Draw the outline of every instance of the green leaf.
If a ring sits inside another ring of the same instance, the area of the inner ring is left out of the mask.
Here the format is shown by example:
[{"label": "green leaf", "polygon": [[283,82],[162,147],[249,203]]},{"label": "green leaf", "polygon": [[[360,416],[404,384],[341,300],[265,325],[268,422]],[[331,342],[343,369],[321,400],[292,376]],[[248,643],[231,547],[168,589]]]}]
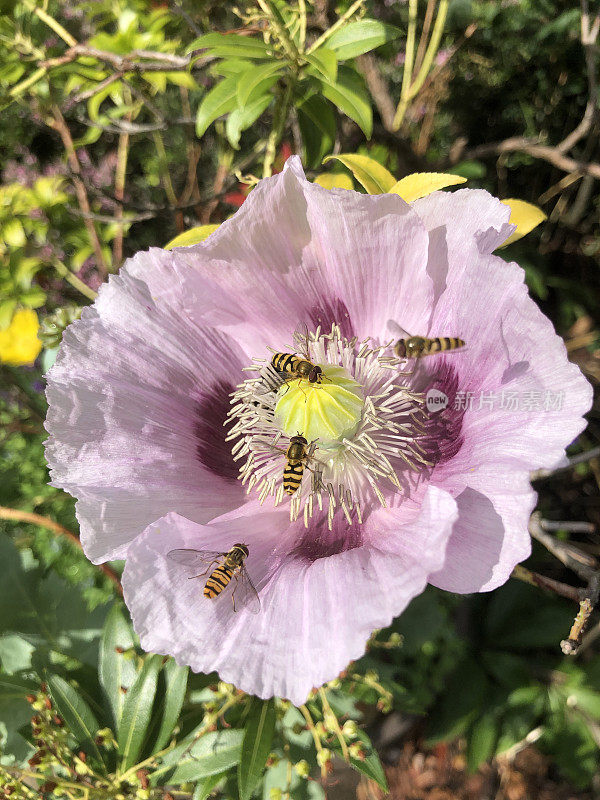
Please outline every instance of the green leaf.
[{"label": "green leaf", "polygon": [[207,54],[225,58],[234,57],[256,59],[263,59],[271,55],[271,50],[263,41],[256,38],[232,34],[209,33],[193,41],[185,51],[209,50]]},{"label": "green leaf", "polygon": [[72,686],[59,676],[55,675],[48,675],[47,682],[54,705],[79,746],[95,758],[100,764],[104,764],[101,754],[95,742],[95,738],[100,727],[89,706]]},{"label": "green leaf", "polygon": [[243,736],[243,730],[225,730],[206,733],[195,741],[182,743],[164,756],[161,765],[152,773],[151,782],[156,785],[172,784],[176,785],[189,781],[194,781],[208,776],[222,773],[237,765],[240,759]]},{"label": "green leaf", "polygon": [[399,28],[373,19],[364,19],[359,21],[350,23],[336,31],[327,41],[327,47],[335,51],[339,60],[351,59],[359,55],[370,51],[379,46],[400,36],[402,32]]},{"label": "green leaf", "polygon": [[[464,733],[477,715],[489,688],[489,683],[483,670],[478,661],[470,657],[466,657],[459,662],[454,671],[446,680],[445,689],[437,703],[435,716],[430,719],[427,731],[427,744],[434,744],[444,740],[452,739]],[[467,692],[464,687],[469,687]]]},{"label": "green leaf", "polygon": [[[378,755],[371,742],[368,736],[362,729],[357,732],[357,740],[362,744],[365,755],[364,759],[357,759],[350,756],[350,764],[358,771],[364,774],[378,784],[385,793],[389,792],[384,770]],[[333,743],[334,749],[341,754],[341,749],[336,739]]]},{"label": "green leaf", "polygon": [[158,675],[161,666],[162,656],[152,655],[147,657],[135,681],[126,694],[122,712],[121,722],[118,732],[118,744],[119,752],[122,757],[122,769],[127,769],[135,764],[142,748],[150,721],[154,698],[156,694]]},{"label": "green leaf", "polygon": [[314,94],[308,97],[298,108],[298,121],[301,133],[304,151],[304,162],[310,168],[314,168],[320,165],[324,156],[333,149],[336,133],[336,121],[334,112],[330,104],[322,96]]},{"label": "green leaf", "polygon": [[[35,647],[32,644],[16,634],[0,635],[0,664],[4,672],[10,674],[23,670],[31,668],[32,660],[32,655],[35,651]],[[2,678],[0,675],[0,683]]]},{"label": "green leaf", "polygon": [[165,249],[171,250],[175,247],[191,246],[203,241],[219,227],[219,224],[207,224],[194,227],[176,236],[165,245]]},{"label": "green leaf", "polygon": [[174,660],[170,659],[165,665],[161,674],[165,680],[165,688],[164,701],[160,726],[153,748],[154,753],[160,751],[167,744],[178,721],[185,696],[189,670],[188,666],[178,666]]},{"label": "green leaf", "polygon": [[283,65],[278,62],[272,62],[257,67],[255,66],[239,75],[237,90],[237,100],[239,108],[243,108],[267,92],[277,81],[279,75],[283,70]]},{"label": "green leaf", "polygon": [[273,94],[268,94],[258,98],[244,108],[237,108],[232,111],[227,118],[225,129],[228,140],[235,149],[239,149],[239,144],[241,132],[247,129],[257,120],[270,104],[273,99]]},{"label": "green leaf", "polygon": [[308,73],[319,76],[332,83],[336,83],[338,68],[338,59],[336,54],[333,50],[323,47],[310,54],[305,54],[303,57],[309,62]]},{"label": "green leaf", "polygon": [[489,712],[482,715],[472,726],[468,734],[467,749],[467,765],[470,772],[475,772],[482,763],[492,757],[494,753],[499,727],[497,719],[494,713]]},{"label": "green leaf", "polygon": [[195,788],[192,800],[207,800],[207,799],[218,785],[227,775],[227,770],[225,772],[207,776],[198,782]]},{"label": "green leaf", "polygon": [[378,162],[364,155],[347,154],[328,156],[323,163],[333,159],[338,160],[351,170],[354,176],[364,187],[369,194],[384,194],[389,192],[390,188],[395,185],[396,181],[393,175],[384,167]]},{"label": "green leaf", "polygon": [[120,603],[115,603],[108,615],[103,629],[100,647],[98,672],[101,685],[105,692],[111,709],[114,722],[114,729],[118,731],[122,714],[126,691],[131,687],[137,676],[133,651],[126,654],[121,651],[131,651],[134,645],[133,633]]},{"label": "green leaf", "polygon": [[240,761],[238,765],[238,781],[240,800],[249,800],[261,777],[272,745],[275,728],[276,716],[274,700],[266,701],[254,697],[246,721]]},{"label": "green leaf", "polygon": [[346,67],[340,67],[337,82],[333,83],[321,81],[322,94],[335,105],[341,111],[357,123],[368,139],[372,132],[372,110],[369,97],[362,79],[355,71]]},{"label": "green leaf", "polygon": [[0,700],[5,700],[19,698],[23,698],[28,694],[37,692],[39,685],[33,680],[19,676],[11,676],[0,674]]},{"label": "green leaf", "polygon": [[200,139],[212,122],[221,116],[233,110],[237,104],[237,90],[238,76],[232,76],[222,80],[205,95],[198,109],[196,120],[196,134]]}]

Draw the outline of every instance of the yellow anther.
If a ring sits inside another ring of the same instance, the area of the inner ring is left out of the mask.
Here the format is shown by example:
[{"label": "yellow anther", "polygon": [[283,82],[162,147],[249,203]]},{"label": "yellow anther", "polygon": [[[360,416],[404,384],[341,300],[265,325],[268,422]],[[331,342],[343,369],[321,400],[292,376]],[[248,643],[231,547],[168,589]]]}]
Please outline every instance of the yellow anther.
[{"label": "yellow anther", "polygon": [[275,411],[275,418],[288,438],[300,434],[310,442],[318,439],[319,447],[333,447],[356,432],[361,419],[363,404],[362,390],[360,385],[350,377],[344,368],[328,364],[321,364],[324,376],[321,383],[310,383],[305,379],[292,380],[281,387],[278,393],[279,398]]}]

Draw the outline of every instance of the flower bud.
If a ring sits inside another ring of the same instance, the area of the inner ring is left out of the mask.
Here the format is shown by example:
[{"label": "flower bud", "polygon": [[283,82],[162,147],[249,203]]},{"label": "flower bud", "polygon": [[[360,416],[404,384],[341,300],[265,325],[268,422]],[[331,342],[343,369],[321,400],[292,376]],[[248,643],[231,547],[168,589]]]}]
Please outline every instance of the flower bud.
[{"label": "flower bud", "polygon": [[327,709],[324,713],[324,726],[327,731],[331,732],[335,732],[337,729],[337,719],[333,713]]},{"label": "flower bud", "polygon": [[315,724],[315,730],[318,736],[322,739],[326,737],[328,732],[323,722],[320,721]]},{"label": "flower bud", "polygon": [[43,319],[38,332],[38,337],[45,348],[50,349],[58,347],[61,341],[64,330],[69,324],[80,317],[82,309],[74,305],[68,305],[58,309],[53,313]]},{"label": "flower bud", "polygon": [[331,750],[324,748],[317,752],[316,757],[317,762],[319,766],[328,765],[332,758]]},{"label": "flower bud", "polygon": [[361,743],[355,742],[348,747],[349,755],[353,758],[361,761],[365,760],[366,755],[363,747]]},{"label": "flower bud", "polygon": [[295,764],[295,770],[298,775],[302,778],[307,778],[310,774],[310,767],[307,761],[303,759]]},{"label": "flower bud", "polygon": [[358,726],[354,720],[347,720],[342,727],[342,731],[345,737],[350,738],[356,738],[358,731]]}]

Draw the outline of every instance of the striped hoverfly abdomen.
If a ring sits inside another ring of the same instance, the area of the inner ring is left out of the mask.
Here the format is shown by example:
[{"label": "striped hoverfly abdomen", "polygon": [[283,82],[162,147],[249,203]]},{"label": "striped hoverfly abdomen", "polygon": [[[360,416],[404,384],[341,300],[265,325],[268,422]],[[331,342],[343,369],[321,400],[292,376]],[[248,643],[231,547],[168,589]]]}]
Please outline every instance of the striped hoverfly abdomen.
[{"label": "striped hoverfly abdomen", "polygon": [[[260,600],[246,569],[245,561],[249,554],[247,545],[237,542],[228,552],[200,550],[184,548],[172,550],[167,553],[168,558],[195,573],[188,577],[193,578],[199,578],[209,573],[203,591],[203,596],[210,600],[214,600],[224,593],[231,584],[232,588],[231,594],[234,612],[236,609],[236,599],[238,606],[247,606],[252,613],[257,613],[260,609]],[[200,567],[205,567],[204,571],[196,572]]]},{"label": "striped hoverfly abdomen", "polygon": [[415,336],[401,339],[394,344],[394,351],[399,358],[419,358],[441,352],[460,349],[465,346],[465,341],[457,337],[442,337],[430,338]]},{"label": "striped hoverfly abdomen", "polygon": [[323,375],[321,367],[313,364],[308,360],[289,353],[275,353],[271,360],[271,365],[276,372],[284,374],[294,379],[302,378],[307,380],[311,383],[321,383]]}]

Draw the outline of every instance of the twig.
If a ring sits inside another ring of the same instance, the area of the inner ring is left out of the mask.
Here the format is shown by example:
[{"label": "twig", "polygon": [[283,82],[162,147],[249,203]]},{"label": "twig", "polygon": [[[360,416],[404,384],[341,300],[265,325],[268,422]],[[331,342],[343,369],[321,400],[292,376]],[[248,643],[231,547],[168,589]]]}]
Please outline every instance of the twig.
[{"label": "twig", "polygon": [[369,54],[364,54],[357,58],[358,65],[364,77],[371,95],[379,112],[383,125],[388,132],[393,132],[393,124],[395,112],[395,106],[392,100],[384,80],[380,72],[377,61]]},{"label": "twig", "polygon": [[37,66],[50,68],[56,66],[60,66],[71,62],[80,57],[91,57],[113,66],[120,72],[143,72],[153,71],[166,72],[184,70],[189,69],[191,62],[191,54],[184,56],[178,56],[159,52],[142,50],[134,50],[124,56],[110,51],[105,51],[83,44],[75,44],[66,51],[63,55],[40,62]]},{"label": "twig", "polygon": [[540,519],[539,524],[545,530],[550,532],[564,530],[575,533],[586,533],[591,534],[595,532],[595,526],[593,523],[572,521],[551,521],[543,519]]},{"label": "twig", "polygon": [[[301,705],[299,709],[305,719],[308,729],[312,736],[317,754],[324,749],[323,748],[319,736],[317,732],[309,710],[306,705]],[[327,768],[325,762],[321,766],[321,776],[324,781],[327,777]]]},{"label": "twig", "polygon": [[436,0],[427,0],[427,6],[416,55],[414,69],[418,71],[422,63],[426,48],[427,41],[433,18]]},{"label": "twig", "polygon": [[585,553],[570,543],[561,541],[543,530],[540,522],[541,518],[538,512],[534,512],[531,516],[529,522],[529,531],[532,537],[538,541],[550,552],[566,566],[573,571],[583,580],[587,581],[591,580],[599,568],[598,562],[592,555]]},{"label": "twig", "polygon": [[100,92],[105,88],[124,77],[122,72],[115,72],[88,90],[72,97],[64,104],[64,110],[68,111],[78,103],[86,101]]},{"label": "twig", "polygon": [[566,640],[562,640],[560,644],[563,654],[568,655],[574,655],[579,649],[584,629],[588,622],[594,607],[590,599],[586,598],[580,601],[580,608]]},{"label": "twig", "polygon": [[[72,179],[79,205],[84,214],[90,214],[91,210],[84,182],[81,177],[81,167],[68,126],[58,106],[54,106],[52,110],[53,116],[52,126],[59,132],[65,148],[72,175]],[[84,223],[97,260],[97,266],[103,277],[107,275],[108,269],[93,221],[84,217]]]},{"label": "twig", "polygon": [[171,207],[177,206],[178,202],[171,179],[168,163],[168,159],[161,133],[155,130],[153,137],[158,157],[159,170],[163,186]]},{"label": "twig", "polygon": [[336,21],[333,25],[329,28],[308,48],[307,53],[309,54],[315,51],[325,43],[329,37],[344,25],[346,21],[352,17],[360,8],[364,4],[365,0],[356,0]]},{"label": "twig", "polygon": [[580,590],[576,587],[571,586],[547,577],[539,573],[531,571],[519,564],[513,569],[511,577],[515,578],[524,582],[550,591],[575,602],[579,602],[581,595]]},{"label": "twig", "polygon": [[125,187],[129,144],[129,133],[120,133],[117,152],[117,163],[115,173],[115,196],[120,202],[116,210],[116,215],[119,223],[113,244],[113,262],[116,268],[121,264],[123,256],[123,242],[125,226],[123,222],[123,203]]},{"label": "twig", "polygon": [[[400,102],[397,109],[394,121],[395,130],[399,129],[409,104],[417,95],[423,86],[439,47],[445,24],[448,8],[448,0],[440,0],[440,3],[431,37],[420,69],[414,80],[405,90],[403,81]],[[409,7],[409,37],[410,35],[410,5]],[[406,59],[408,60],[408,39]],[[410,66],[412,70],[412,52]],[[405,75],[407,74],[405,60]]]},{"label": "twig", "polygon": [[77,45],[77,40],[61,25],[42,8],[36,7],[32,9],[34,13],[60,37],[67,44],[72,47]]},{"label": "twig", "polygon": [[600,163],[592,162],[582,162],[566,156],[556,147],[538,144],[536,140],[532,140],[521,137],[512,137],[500,142],[481,145],[470,149],[458,148],[453,154],[451,161],[452,165],[465,158],[478,158],[510,152],[524,152],[535,158],[546,161],[567,173],[578,172],[591,175],[596,178],[600,178]]},{"label": "twig", "polygon": [[[24,522],[34,524],[47,529],[55,533],[66,537],[76,544],[81,548],[81,543],[77,535],[53,520],[35,513],[0,506],[0,519],[18,522]],[[122,596],[122,589],[119,577],[109,565],[99,563],[98,567],[115,585],[118,591]]]},{"label": "twig", "polygon": [[532,472],[530,476],[530,480],[534,481],[543,479],[553,477],[562,473],[581,463],[584,463],[593,459],[600,457],[600,446],[591,449],[585,453],[577,455],[570,459],[568,464],[557,468],[553,470],[548,470],[542,469]]},{"label": "twig", "polygon": [[326,714],[334,728],[336,736],[340,745],[344,760],[349,763],[349,751],[336,715],[331,708],[325,690],[321,687],[319,690],[319,696],[320,696],[323,708],[324,718]]},{"label": "twig", "polygon": [[60,261],[57,258],[53,258],[51,262],[53,266],[61,277],[62,277],[83,295],[93,301],[97,297],[97,293],[86,284]]}]

